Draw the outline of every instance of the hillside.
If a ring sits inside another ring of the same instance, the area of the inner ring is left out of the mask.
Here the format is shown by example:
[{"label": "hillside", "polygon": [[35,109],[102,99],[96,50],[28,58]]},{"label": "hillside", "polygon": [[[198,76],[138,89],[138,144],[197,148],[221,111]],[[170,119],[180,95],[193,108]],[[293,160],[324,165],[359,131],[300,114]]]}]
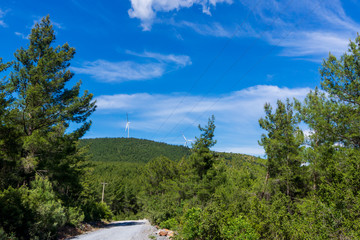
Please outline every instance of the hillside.
[{"label": "hillside", "polygon": [[149,140],[132,138],[96,138],[94,139],[82,139],[80,142],[81,146],[88,146],[89,152],[91,156],[90,160],[95,161],[99,161],[104,162],[109,161],[124,162],[145,163],[159,156],[164,156],[172,160],[177,161],[181,159],[181,158],[190,154],[190,149],[186,147],[182,146],[171,145],[164,143],[157,142]]},{"label": "hillside", "polygon": [[[183,146],[167,144],[144,139],[128,138],[96,138],[92,139],[84,139],[80,140],[81,146],[88,146],[88,150],[90,155],[90,160],[100,162],[123,162],[146,163],[155,158],[161,156],[165,156],[170,159],[176,161],[180,160],[182,157],[190,155],[191,149]],[[225,159],[228,165],[236,167],[241,167],[246,162],[264,167],[265,160],[253,156],[237,153],[233,153],[217,152],[216,155],[221,158]]]}]

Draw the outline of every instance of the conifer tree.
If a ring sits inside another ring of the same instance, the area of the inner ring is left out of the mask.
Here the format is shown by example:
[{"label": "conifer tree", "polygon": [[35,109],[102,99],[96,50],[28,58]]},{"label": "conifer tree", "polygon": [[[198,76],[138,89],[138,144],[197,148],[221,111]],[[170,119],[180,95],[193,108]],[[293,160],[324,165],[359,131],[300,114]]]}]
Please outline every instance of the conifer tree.
[{"label": "conifer tree", "polygon": [[[61,46],[53,47],[55,39],[54,30],[48,15],[34,26],[29,37],[30,42],[27,48],[21,48],[14,53],[15,59],[7,88],[14,98],[10,108],[11,124],[20,132],[21,154],[20,158],[23,176],[26,181],[30,181],[36,173],[48,176],[60,193],[70,196],[75,192],[74,188],[78,182],[79,167],[78,163],[81,158],[76,144],[78,139],[83,136],[92,123],[86,120],[95,109],[95,102],[91,100],[94,96],[86,91],[79,97],[81,81],[77,82],[73,87],[68,88],[69,82],[74,75],[68,68],[76,50],[66,43]],[[79,127],[71,133],[68,129],[71,123]]]},{"label": "conifer tree", "polygon": [[353,147],[360,149],[360,134],[359,130],[360,126],[360,35],[358,35],[354,42],[350,41],[348,52],[342,55],[339,59],[330,53],[328,59],[324,61],[320,72],[322,79],[321,85],[324,90],[329,93],[330,99],[336,107],[336,111],[337,115],[335,119],[336,123],[336,133],[338,140],[346,146]]},{"label": "conifer tree", "polygon": [[266,117],[259,120],[260,127],[267,131],[267,134],[263,134],[259,143],[260,145],[264,147],[267,157],[267,178],[278,179],[280,184],[280,190],[288,196],[292,198],[299,192],[299,185],[301,182],[301,157],[300,159],[301,146],[303,143],[303,134],[298,125],[299,121],[293,111],[293,104],[287,99],[285,104],[279,100],[277,102],[277,108],[273,114],[270,104],[265,104],[265,109]]},{"label": "conifer tree", "polygon": [[322,191],[324,196],[329,196],[330,184],[333,189],[339,189],[343,188],[351,189],[356,195],[360,186],[359,174],[360,144],[360,135],[359,131],[360,125],[360,36],[358,35],[354,42],[350,41],[348,52],[338,58],[331,54],[324,62],[320,71],[322,80],[321,85],[324,92],[321,92],[317,89],[309,93],[303,104],[298,104],[302,118],[312,131],[309,143],[310,148],[307,149],[307,155],[313,180],[313,187],[316,191],[318,185],[322,184]]},{"label": "conifer tree", "polygon": [[325,176],[326,168],[330,167],[330,159],[332,159],[335,150],[334,145],[337,141],[336,130],[332,124],[336,113],[336,105],[326,97],[325,93],[316,88],[315,91],[312,91],[308,94],[303,103],[296,101],[296,108],[299,112],[302,120],[307,124],[309,134],[306,138],[305,143],[307,147],[304,152],[304,160],[309,166],[310,176],[313,190],[317,190],[321,179]]},{"label": "conifer tree", "polygon": [[193,145],[193,154],[189,157],[200,178],[202,178],[206,173],[213,165],[214,161],[214,155],[211,151],[210,148],[216,144],[216,140],[212,139],[214,138],[215,124],[214,125],[215,118],[213,114],[212,117],[208,119],[208,124],[204,127],[198,126],[199,130],[202,132],[199,138],[197,136],[195,142]]}]

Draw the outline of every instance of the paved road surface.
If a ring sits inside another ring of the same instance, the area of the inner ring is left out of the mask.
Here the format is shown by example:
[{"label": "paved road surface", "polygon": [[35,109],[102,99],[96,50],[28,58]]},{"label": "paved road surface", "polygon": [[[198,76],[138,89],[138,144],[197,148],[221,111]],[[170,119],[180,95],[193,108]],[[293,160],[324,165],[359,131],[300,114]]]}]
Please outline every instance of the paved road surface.
[{"label": "paved road surface", "polygon": [[122,221],[114,222],[99,230],[78,236],[68,239],[75,240],[116,240],[144,240],[149,239],[149,235],[153,234],[154,229],[147,220],[136,220],[132,221]]}]

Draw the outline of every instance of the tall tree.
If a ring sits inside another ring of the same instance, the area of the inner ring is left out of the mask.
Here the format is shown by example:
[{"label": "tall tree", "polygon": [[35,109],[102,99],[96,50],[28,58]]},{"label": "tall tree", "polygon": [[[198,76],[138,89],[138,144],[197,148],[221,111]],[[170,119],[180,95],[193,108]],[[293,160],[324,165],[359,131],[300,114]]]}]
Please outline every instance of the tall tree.
[{"label": "tall tree", "polygon": [[324,177],[326,170],[329,166],[330,161],[333,157],[335,150],[335,144],[338,140],[335,133],[336,132],[333,123],[336,118],[336,108],[337,104],[335,104],[326,97],[325,93],[316,88],[315,91],[312,91],[308,94],[303,103],[296,101],[296,109],[299,111],[302,121],[307,124],[308,129],[308,133],[305,140],[306,148],[304,152],[304,159],[309,165],[311,180],[313,190],[317,190],[319,184],[322,177]]},{"label": "tall tree", "polygon": [[308,94],[303,104],[298,103],[297,108],[300,112],[302,120],[307,124],[311,131],[304,157],[309,164],[309,168],[313,184],[313,195],[315,199],[315,212],[323,208],[323,214],[314,216],[314,220],[318,221],[325,230],[334,238],[359,238],[359,224],[355,223],[360,215],[359,207],[360,173],[360,135],[359,131],[360,125],[360,36],[358,35],[354,42],[350,41],[348,51],[339,58],[331,54],[324,61],[320,70],[322,91],[317,89]]},{"label": "tall tree", "polygon": [[316,90],[308,94],[303,104],[298,104],[303,120],[309,126],[312,131],[309,143],[308,155],[314,183],[314,189],[321,183],[327,186],[330,184],[335,188],[339,189],[340,183],[345,187],[351,187],[355,195],[360,188],[359,174],[360,138],[359,127],[360,129],[360,36],[358,35],[354,42],[350,41],[348,51],[339,58],[331,54],[323,63],[320,71],[322,80],[321,85],[323,92]]},{"label": "tall tree", "polygon": [[[78,181],[79,168],[78,163],[81,158],[76,144],[78,139],[83,136],[92,123],[86,120],[96,108],[94,100],[92,102],[93,95],[85,91],[83,95],[79,97],[81,81],[77,82],[72,88],[67,87],[74,74],[68,69],[71,60],[74,56],[75,50],[66,43],[61,46],[53,47],[55,39],[54,31],[48,15],[33,27],[29,36],[29,48],[21,48],[14,53],[15,59],[7,88],[14,98],[12,105],[8,108],[11,116],[11,125],[16,126],[21,135],[20,139],[21,145],[21,163],[23,175],[27,181],[31,180],[36,172],[43,175],[47,175],[61,193],[68,195],[72,195],[72,188]],[[68,127],[72,123],[79,128],[71,132]]]},{"label": "tall tree", "polygon": [[285,104],[279,100],[277,102],[277,108],[273,114],[270,104],[265,104],[265,109],[266,117],[259,120],[260,127],[267,131],[267,134],[263,134],[259,143],[260,145],[264,147],[267,157],[267,178],[278,179],[280,190],[288,196],[292,198],[298,194],[301,175],[301,161],[300,154],[304,138],[302,132],[298,126],[299,121],[293,111],[293,104],[287,99]]},{"label": "tall tree", "polygon": [[359,130],[360,126],[360,35],[358,35],[354,42],[350,41],[348,52],[344,54],[338,59],[334,55],[330,54],[327,60],[324,60],[320,73],[322,78],[321,86],[329,95],[331,101],[337,105],[336,108],[337,118],[335,118],[336,132],[339,141],[340,141],[346,146],[354,147],[358,149],[360,148],[360,134]]},{"label": "tall tree", "polygon": [[208,124],[204,127],[198,126],[199,130],[202,132],[199,138],[197,136],[195,142],[193,145],[193,154],[189,157],[200,178],[202,178],[206,173],[213,165],[215,158],[213,152],[209,149],[216,144],[216,140],[214,140],[215,122],[214,124],[215,118],[213,114],[212,117],[208,119]]}]

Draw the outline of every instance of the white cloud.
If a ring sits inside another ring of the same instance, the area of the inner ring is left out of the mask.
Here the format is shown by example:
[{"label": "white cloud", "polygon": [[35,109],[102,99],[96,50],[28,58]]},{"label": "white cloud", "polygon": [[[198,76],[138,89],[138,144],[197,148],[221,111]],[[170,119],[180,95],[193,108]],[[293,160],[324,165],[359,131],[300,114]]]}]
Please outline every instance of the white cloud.
[{"label": "white cloud", "polygon": [[[303,99],[310,90],[310,88],[300,88],[290,89],[285,87],[281,88],[269,85],[259,85],[238,91],[232,92],[219,98],[200,96],[189,96],[185,94],[176,93],[168,95],[157,94],[153,95],[147,93],[127,94],[105,95],[97,97],[98,111],[105,110],[126,111],[130,110],[142,112],[144,111],[148,116],[166,118],[176,107],[176,116],[172,119],[176,122],[179,118],[179,115],[190,114],[197,115],[204,112],[225,112],[229,111],[233,112],[227,120],[237,115],[246,113],[249,116],[260,116],[263,112],[263,107],[266,102],[275,104],[277,99],[294,98]],[[180,101],[183,103],[178,107]]]},{"label": "white cloud", "polygon": [[354,39],[360,28],[360,25],[347,16],[339,0],[334,0],[328,1],[326,5],[322,4],[320,0],[307,0],[294,2],[290,5],[288,1],[283,1],[269,0],[256,5],[255,1],[241,0],[241,3],[254,13],[256,21],[247,21],[240,25],[235,25],[241,23],[232,23],[232,27],[228,24],[221,22],[201,23],[197,23],[189,21],[180,21],[176,22],[173,20],[168,23],[177,27],[193,29],[196,33],[206,36],[223,37],[227,38],[238,37],[247,37],[260,38],[272,45],[281,47],[280,55],[320,62],[330,51],[336,55],[340,55],[346,51],[350,39]]},{"label": "white cloud", "polygon": [[22,38],[23,39],[28,39],[28,36],[26,36],[22,33],[18,32],[14,32],[15,34],[16,35]]},{"label": "white cloud", "polygon": [[144,53],[138,53],[127,50],[126,53],[132,55],[147,58],[151,58],[155,59],[160,62],[173,63],[183,66],[191,65],[192,63],[190,57],[185,55],[177,55],[171,54],[167,55],[158,53],[150,52],[145,51]]},{"label": "white cloud", "polygon": [[338,56],[342,54],[346,51],[350,39],[346,36],[334,33],[328,32],[301,32],[293,34],[293,36],[283,42],[281,39],[268,38],[270,42],[276,44],[278,41],[280,46],[284,47],[283,52],[282,50],[281,55],[286,56],[295,57],[310,56],[314,56],[316,61],[320,61],[322,57],[327,56],[329,52]]},{"label": "white cloud", "polygon": [[196,4],[197,5],[201,5],[203,13],[210,14],[210,6],[214,6],[218,3],[232,3],[232,0],[131,0],[131,9],[128,10],[128,13],[131,18],[137,18],[141,20],[141,25],[145,31],[151,29],[151,26],[156,16],[156,12],[169,12],[175,10],[179,10],[182,8],[187,8],[191,7]]},{"label": "white cloud", "polygon": [[185,21],[181,22],[173,25],[175,25],[183,27],[187,27],[191,29],[199,34],[207,36],[224,37],[230,38],[233,34],[235,32],[224,28],[221,24],[216,22],[208,24],[202,24]]},{"label": "white cloud", "polygon": [[[295,51],[288,50],[288,54],[295,56],[298,55],[323,54],[328,53],[330,48],[337,53],[342,52],[348,47],[346,47],[348,43],[349,39],[343,36],[340,36],[334,33],[318,32],[304,32],[295,37],[295,40],[288,45]],[[299,44],[301,38],[303,45]],[[288,46],[285,42],[284,46]]]},{"label": "white cloud", "polygon": [[7,25],[4,21],[4,18],[6,14],[6,11],[3,11],[1,8],[0,11],[0,26],[5,27],[7,27]]},{"label": "white cloud", "polygon": [[[330,51],[335,55],[339,55],[345,52],[350,39],[354,39],[358,30],[360,25],[347,16],[339,0],[331,0],[326,2],[326,4],[319,0],[312,0],[296,1],[290,4],[286,1],[269,0],[264,4],[260,4],[256,9],[255,13],[261,21],[267,24],[267,29],[262,37],[271,44],[283,47],[280,55],[305,59],[313,61],[320,61],[327,56]],[[242,3],[250,8],[253,8],[253,3],[243,0]],[[262,25],[257,26],[253,23],[253,27],[259,31],[264,30]],[[255,35],[253,37],[260,37]]]},{"label": "white cloud", "polygon": [[[104,114],[111,116],[115,114],[122,114],[129,111],[132,121],[132,129],[136,131],[143,131],[153,135],[157,141],[163,141],[175,144],[183,144],[181,133],[185,134],[187,138],[192,139],[198,135],[197,124],[205,124],[208,117],[214,114],[216,118],[216,136],[218,143],[215,150],[238,152],[255,155],[259,155],[263,153],[257,143],[262,133],[258,125],[258,119],[264,116],[263,106],[267,101],[275,107],[277,99],[295,98],[302,100],[310,90],[309,88],[280,88],[276,86],[262,85],[256,86],[233,92],[222,96],[220,100],[214,97],[200,96],[191,96],[181,93],[175,93],[167,95],[163,94],[150,94],[146,93],[128,94],[105,95],[97,97],[98,110],[95,114],[102,115],[101,119],[104,119]],[[95,124],[100,124],[100,117]],[[180,134],[180,138],[176,136]]]},{"label": "white cloud", "polygon": [[81,67],[71,67],[72,70],[77,73],[90,75],[96,79],[107,82],[119,82],[151,79],[160,77],[167,72],[189,65],[191,65],[190,57],[185,55],[175,55],[171,54],[167,55],[151,52],[137,53],[129,51],[125,53],[143,58],[150,58],[156,61],[143,63],[141,62],[128,61],[112,62],[100,59],[92,62],[84,62]]},{"label": "white cloud", "polygon": [[97,60],[93,62],[86,62],[80,67],[71,67],[71,71],[72,70],[77,73],[90,75],[96,79],[105,81],[106,82],[122,82],[132,80],[142,80],[155,78],[159,77],[163,75],[165,70],[165,66],[160,63],[155,63],[141,64],[129,61],[115,62],[111,62],[104,60]]}]

